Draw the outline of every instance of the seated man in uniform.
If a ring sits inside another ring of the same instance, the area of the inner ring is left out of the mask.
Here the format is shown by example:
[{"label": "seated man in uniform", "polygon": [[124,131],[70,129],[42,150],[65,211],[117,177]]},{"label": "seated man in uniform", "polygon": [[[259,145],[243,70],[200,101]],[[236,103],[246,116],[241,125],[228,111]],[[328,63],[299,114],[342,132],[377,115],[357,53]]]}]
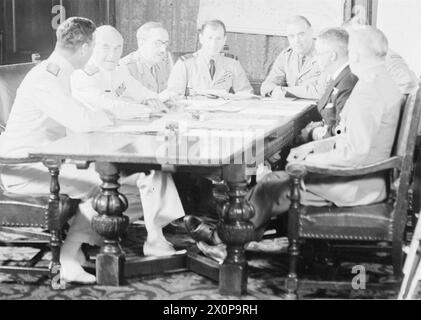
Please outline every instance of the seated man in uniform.
[{"label": "seated man in uniform", "polygon": [[131,53],[121,59],[120,63],[127,66],[131,75],[143,85],[150,90],[157,93],[161,93],[166,89],[169,76],[173,66],[173,63],[170,52],[168,52],[169,38],[168,32],[161,23],[155,22],[147,22],[140,27],[137,32],[137,36],[138,50]]},{"label": "seated man in uniform", "polygon": [[[98,27],[95,33],[95,45],[91,59],[83,70],[78,70],[73,73],[71,81],[73,96],[93,109],[113,110],[117,105],[122,115],[137,115],[150,112],[152,108],[139,103],[154,101],[157,105],[158,110],[162,110],[160,101],[156,100],[158,94],[147,89],[131,76],[125,66],[119,64],[123,46],[123,39],[121,35],[114,27],[106,25]],[[136,185],[139,189],[143,210],[145,225],[148,236],[143,248],[143,255],[164,256],[176,253],[175,249],[164,237],[162,228],[172,221],[184,216],[184,211],[172,178],[170,174],[152,170],[148,176],[143,173],[134,174],[120,180],[121,184]],[[155,105],[151,111],[157,110]]]},{"label": "seated man in uniform", "polygon": [[315,41],[313,37],[313,32],[311,24],[304,16],[294,16],[287,21],[286,26],[286,30],[290,46],[281,52],[275,61],[267,77],[261,87],[261,95],[281,99],[285,97],[292,97],[314,99],[319,99],[324,91],[325,85],[325,81],[314,58],[315,54]]},{"label": "seated man in uniform", "polygon": [[[107,126],[113,125],[113,120],[103,110],[91,110],[72,98],[70,90],[70,76],[75,69],[83,68],[91,56],[93,50],[95,25],[92,21],[83,18],[73,17],[61,24],[57,30],[57,41],[54,51],[47,60],[42,62],[33,68],[26,76],[17,91],[17,95],[4,133],[0,138],[0,154],[4,157],[27,157],[30,152],[59,139],[65,137],[68,130],[74,132],[85,132],[94,131]],[[85,171],[77,170],[75,166],[67,164],[62,164],[60,172],[60,180],[61,192],[66,194],[75,199],[81,199],[78,211],[71,225],[66,238],[61,248],[60,258],[61,266],[61,278],[70,282],[92,283],[96,281],[95,276],[88,274],[82,269],[81,264],[83,257],[81,250],[81,243],[99,244],[101,239],[91,230],[90,221],[96,213],[92,206],[92,198],[95,194],[101,181],[93,167]],[[6,190],[17,194],[48,193],[50,186],[50,176],[46,168],[40,163],[34,164],[4,166],[1,175],[2,182]]]},{"label": "seated man in uniform", "polygon": [[[414,72],[411,70],[405,61],[400,55],[389,48],[386,56],[385,61],[386,68],[398,86],[400,90],[403,95],[408,94],[412,92],[418,88],[418,79]],[[348,32],[353,32],[351,31],[357,29],[367,24],[366,19],[362,19],[357,16],[355,16],[344,23],[343,26]]]},{"label": "seated man in uniform", "polygon": [[[344,107],[341,116],[341,125],[345,129],[342,134],[326,139],[311,142],[291,150],[288,161],[300,162],[321,165],[332,165],[340,167],[353,167],[365,165],[386,159],[390,157],[398,125],[402,96],[397,86],[387,71],[385,65],[385,59],[388,49],[388,42],[383,33],[377,29],[370,27],[365,27],[351,33],[349,44],[349,60],[351,70],[359,79]],[[324,206],[333,204],[337,206],[348,206],[365,205],[382,201],[386,198],[386,182],[383,175],[374,174],[360,178],[308,178],[305,182],[305,187],[301,191],[301,203],[307,205]],[[247,198],[256,210],[256,214],[251,220],[255,227],[255,241],[260,240],[272,215],[284,214],[289,208],[290,204],[289,195],[290,190],[288,176],[284,171],[268,173],[261,180],[250,192]],[[200,242],[202,250],[209,253],[217,251],[220,258],[224,253],[223,245],[216,250],[205,243]]]},{"label": "seated man in uniform", "polygon": [[348,47],[349,36],[346,30],[339,28],[332,28],[324,31],[318,36],[316,44],[316,59],[322,71],[327,74],[330,79],[325,92],[319,101],[317,107],[323,119],[321,122],[310,123],[302,132],[303,143],[312,140],[318,140],[335,135],[340,132],[339,124],[340,114],[354,87],[358,79],[351,71],[349,66]]},{"label": "seated man in uniform", "polygon": [[227,53],[221,53],[226,42],[226,28],[223,22],[218,20],[213,20],[204,23],[200,31],[199,38],[201,45],[201,49],[195,53],[186,55],[180,58],[174,66],[168,81],[168,89],[170,93],[185,96],[192,96],[198,93],[202,94],[207,92],[238,93],[243,92],[252,93],[252,88],[248,80],[245,72],[239,62],[237,57]]}]

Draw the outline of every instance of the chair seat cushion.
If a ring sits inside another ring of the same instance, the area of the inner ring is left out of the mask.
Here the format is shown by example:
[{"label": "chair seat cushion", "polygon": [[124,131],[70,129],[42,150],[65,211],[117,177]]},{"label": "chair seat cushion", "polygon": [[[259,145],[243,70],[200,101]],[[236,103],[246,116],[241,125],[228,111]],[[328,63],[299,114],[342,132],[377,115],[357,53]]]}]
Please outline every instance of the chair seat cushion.
[{"label": "chair seat cushion", "polygon": [[32,227],[49,228],[53,222],[56,226],[60,227],[75,214],[79,200],[70,199],[67,195],[60,195],[60,212],[59,217],[55,221],[46,215],[49,199],[49,194],[33,195],[23,195],[4,192],[0,192],[0,225],[11,227]]},{"label": "chair seat cushion", "polygon": [[391,217],[393,209],[392,205],[385,203],[381,203],[366,206],[352,207],[303,207],[300,215],[299,224],[299,235],[303,238],[311,238],[341,240],[391,241],[392,233],[392,219]]}]

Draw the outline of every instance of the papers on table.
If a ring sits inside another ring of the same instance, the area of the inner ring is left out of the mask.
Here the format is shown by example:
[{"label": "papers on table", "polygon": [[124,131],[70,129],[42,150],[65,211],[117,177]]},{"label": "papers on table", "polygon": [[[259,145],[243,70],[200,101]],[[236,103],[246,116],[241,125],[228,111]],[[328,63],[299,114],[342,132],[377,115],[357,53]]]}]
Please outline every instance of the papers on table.
[{"label": "papers on table", "polygon": [[313,103],[307,100],[306,101],[272,100],[265,100],[263,101],[253,102],[253,104],[249,104],[248,107],[239,112],[241,114],[256,115],[261,115],[281,117],[288,117],[296,115]]},{"label": "papers on table", "polygon": [[261,99],[261,97],[253,94],[249,92],[245,91],[234,93],[236,94],[227,93],[226,90],[210,89],[206,89],[208,90],[197,90],[195,93],[196,96],[201,96],[206,97],[212,99],[219,99],[235,101],[239,100],[256,99]]},{"label": "papers on table", "polygon": [[235,106],[231,105],[230,101],[226,100],[218,99],[207,99],[205,100],[183,100],[182,104],[183,102],[187,107],[184,109],[189,112],[231,112],[233,113],[238,112],[243,109],[241,106]]},{"label": "papers on table", "polygon": [[107,132],[121,133],[160,134],[169,134],[173,133],[182,134],[192,130],[215,130],[228,132],[254,130],[268,130],[272,127],[279,125],[278,121],[287,121],[287,118],[297,115],[305,109],[312,103],[311,101],[271,100],[262,99],[261,101],[254,100],[229,101],[217,99],[208,99],[206,100],[183,100],[182,103],[188,104],[184,111],[180,112],[164,114],[160,119],[145,121],[126,121],[119,125],[112,128],[107,128]]}]

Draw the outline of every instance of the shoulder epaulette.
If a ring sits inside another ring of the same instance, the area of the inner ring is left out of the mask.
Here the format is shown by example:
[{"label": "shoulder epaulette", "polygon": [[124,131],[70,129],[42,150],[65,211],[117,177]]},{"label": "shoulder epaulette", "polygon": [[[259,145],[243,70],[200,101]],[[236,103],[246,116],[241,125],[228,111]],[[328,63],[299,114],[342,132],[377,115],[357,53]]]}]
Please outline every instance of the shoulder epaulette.
[{"label": "shoulder epaulette", "polygon": [[53,63],[49,62],[51,63],[48,63],[46,68],[47,72],[48,72],[52,74],[57,77],[60,71],[60,67],[57,64]]},{"label": "shoulder epaulette", "polygon": [[93,65],[87,65],[84,69],[84,71],[88,76],[92,76],[97,73],[99,72],[99,68]]},{"label": "shoulder epaulette", "polygon": [[194,55],[192,54],[187,54],[182,56],[179,58],[183,61],[184,61],[194,58]]},{"label": "shoulder epaulette", "polygon": [[238,60],[238,56],[236,56],[232,54],[228,53],[224,53],[224,56],[228,58],[235,59],[233,60]]},{"label": "shoulder epaulette", "polygon": [[285,53],[294,51],[293,50],[292,47],[288,47],[282,51]]}]

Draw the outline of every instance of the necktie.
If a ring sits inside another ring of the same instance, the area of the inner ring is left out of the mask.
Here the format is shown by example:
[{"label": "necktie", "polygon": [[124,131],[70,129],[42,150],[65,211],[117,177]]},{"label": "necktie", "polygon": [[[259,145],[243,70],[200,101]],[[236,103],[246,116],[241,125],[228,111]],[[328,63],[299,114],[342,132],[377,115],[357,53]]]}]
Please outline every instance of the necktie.
[{"label": "necktie", "polygon": [[330,76],[329,78],[326,82],[326,88],[324,94],[318,103],[318,108],[320,112],[329,102],[329,100],[332,94],[333,90],[335,86],[335,82]]},{"label": "necktie", "polygon": [[306,61],[306,56],[302,56],[301,61],[300,69],[302,69]]},{"label": "necktie", "polygon": [[159,66],[156,64],[154,64],[151,68],[151,73],[153,77],[155,80],[157,87],[158,93],[160,89],[159,87],[159,83],[158,74]]},{"label": "necktie", "polygon": [[210,67],[209,65],[209,70],[212,81],[214,78],[214,77],[216,69],[215,64],[215,60],[211,59],[209,63]]}]

